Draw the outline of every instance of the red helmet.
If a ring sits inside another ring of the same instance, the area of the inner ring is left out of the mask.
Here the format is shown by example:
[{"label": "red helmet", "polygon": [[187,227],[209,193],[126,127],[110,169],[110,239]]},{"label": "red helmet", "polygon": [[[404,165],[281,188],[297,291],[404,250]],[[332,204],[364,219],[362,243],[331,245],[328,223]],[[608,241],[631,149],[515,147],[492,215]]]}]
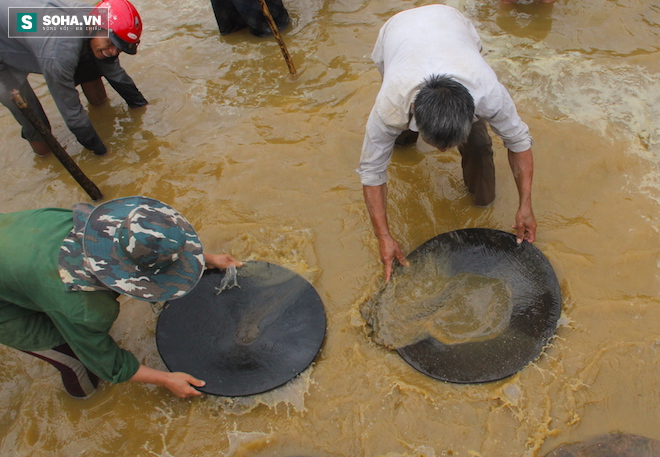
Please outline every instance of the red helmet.
[{"label": "red helmet", "polygon": [[127,0],[103,0],[94,8],[107,8],[108,12],[108,23],[102,25],[109,31],[109,37],[118,49],[128,54],[136,54],[142,31],[142,22],[139,14],[135,7]]}]

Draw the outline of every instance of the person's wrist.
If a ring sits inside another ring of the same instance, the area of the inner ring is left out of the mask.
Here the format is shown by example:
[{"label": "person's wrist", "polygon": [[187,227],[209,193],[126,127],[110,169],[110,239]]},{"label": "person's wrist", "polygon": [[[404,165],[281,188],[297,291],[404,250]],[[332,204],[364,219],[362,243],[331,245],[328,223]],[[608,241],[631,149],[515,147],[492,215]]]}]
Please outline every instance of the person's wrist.
[{"label": "person's wrist", "polygon": [[218,268],[217,261],[218,254],[206,254],[205,257],[205,264],[207,268]]}]

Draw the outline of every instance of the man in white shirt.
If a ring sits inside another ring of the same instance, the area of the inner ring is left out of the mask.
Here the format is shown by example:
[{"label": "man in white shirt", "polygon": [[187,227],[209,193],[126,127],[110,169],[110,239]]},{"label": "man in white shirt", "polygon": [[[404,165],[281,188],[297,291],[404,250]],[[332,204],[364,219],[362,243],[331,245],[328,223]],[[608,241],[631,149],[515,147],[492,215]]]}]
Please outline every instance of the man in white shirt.
[{"label": "man in white shirt", "polygon": [[390,18],[381,29],[372,56],[383,78],[383,82],[368,120],[358,172],[362,182],[365,200],[379,245],[381,260],[384,264],[386,281],[390,279],[394,258],[406,266],[407,262],[398,243],[390,234],[386,213],[387,191],[387,170],[395,144],[401,145],[416,141],[419,133],[425,142],[443,151],[456,146],[462,155],[463,178],[477,205],[486,206],[494,200],[495,179],[492,147],[486,124],[501,138],[508,150],[509,161],[519,193],[519,206],[515,219],[518,243],[535,241],[536,223],[531,204],[531,191],[533,171],[532,140],[527,126],[518,115],[513,101],[505,88],[498,81],[494,72],[481,56],[481,41],[473,25],[457,10],[445,5],[435,4],[403,11]]}]

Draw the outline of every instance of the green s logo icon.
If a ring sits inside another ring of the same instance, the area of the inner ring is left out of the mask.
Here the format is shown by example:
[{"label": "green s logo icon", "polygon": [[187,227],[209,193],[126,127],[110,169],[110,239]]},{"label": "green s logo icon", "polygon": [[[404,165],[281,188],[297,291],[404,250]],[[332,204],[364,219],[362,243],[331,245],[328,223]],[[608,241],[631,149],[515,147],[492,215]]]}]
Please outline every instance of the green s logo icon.
[{"label": "green s logo icon", "polygon": [[37,32],[37,13],[17,13],[17,32]]}]

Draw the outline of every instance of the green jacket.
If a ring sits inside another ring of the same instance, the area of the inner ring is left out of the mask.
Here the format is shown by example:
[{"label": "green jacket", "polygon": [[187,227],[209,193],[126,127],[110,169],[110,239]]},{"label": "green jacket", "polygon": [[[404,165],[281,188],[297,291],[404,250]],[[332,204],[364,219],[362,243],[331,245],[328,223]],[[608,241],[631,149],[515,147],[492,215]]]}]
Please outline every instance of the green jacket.
[{"label": "green jacket", "polygon": [[33,351],[49,349],[66,342],[89,370],[108,382],[117,383],[130,379],[139,368],[139,363],[131,352],[121,349],[109,335],[109,331],[119,312],[118,294],[112,291],[76,292],[67,292],[58,272],[58,256],[63,240],[73,228],[72,210],[48,208],[4,214],[0,214],[0,343],[20,350]]}]

